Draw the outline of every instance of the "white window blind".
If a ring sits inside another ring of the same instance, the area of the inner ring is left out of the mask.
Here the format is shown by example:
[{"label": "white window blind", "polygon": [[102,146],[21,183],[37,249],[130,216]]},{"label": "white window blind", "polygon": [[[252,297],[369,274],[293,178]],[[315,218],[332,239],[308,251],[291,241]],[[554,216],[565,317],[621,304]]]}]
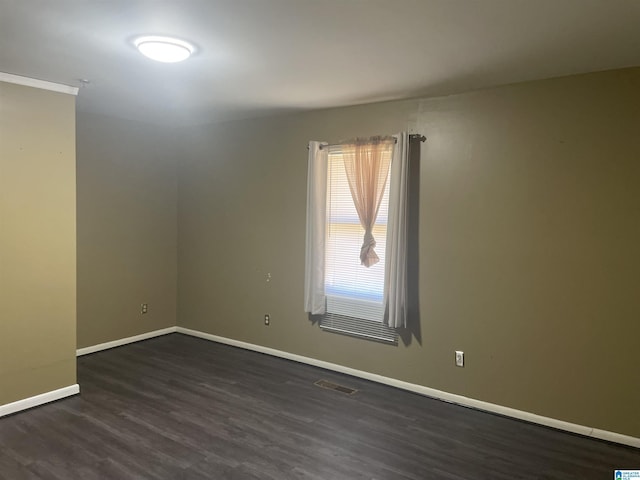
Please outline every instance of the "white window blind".
[{"label": "white window blind", "polygon": [[[350,191],[340,146],[330,148],[328,157],[327,230],[325,273],[325,290],[327,298],[327,312],[352,317],[382,322],[384,314],[383,295],[384,290],[386,237],[389,196],[389,182],[387,181],[373,233],[377,244],[375,250],[381,261],[368,268],[362,265],[359,256],[364,234]],[[391,156],[391,150],[384,154]]]}]

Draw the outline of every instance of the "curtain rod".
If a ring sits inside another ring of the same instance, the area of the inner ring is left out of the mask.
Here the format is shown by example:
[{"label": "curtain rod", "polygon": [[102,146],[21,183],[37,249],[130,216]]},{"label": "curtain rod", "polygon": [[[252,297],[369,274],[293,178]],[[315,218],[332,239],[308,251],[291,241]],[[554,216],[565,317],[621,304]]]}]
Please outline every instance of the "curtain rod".
[{"label": "curtain rod", "polygon": [[[418,140],[421,142],[425,142],[427,138],[423,135],[419,134],[410,134],[409,137],[410,140]],[[319,149],[328,148],[340,146],[343,144],[330,144],[328,145],[321,145],[320,144]],[[393,143],[397,143],[397,139],[393,141],[395,142]],[[309,148],[307,145],[307,149]]]}]

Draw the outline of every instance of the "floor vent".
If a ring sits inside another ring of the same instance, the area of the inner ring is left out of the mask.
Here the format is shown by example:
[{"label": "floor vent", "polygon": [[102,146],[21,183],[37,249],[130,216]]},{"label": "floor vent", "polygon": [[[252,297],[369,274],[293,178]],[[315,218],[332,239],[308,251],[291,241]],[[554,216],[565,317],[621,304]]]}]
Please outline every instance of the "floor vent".
[{"label": "floor vent", "polygon": [[320,387],[337,391],[350,395],[352,395],[357,392],[357,390],[334,383],[327,380],[317,380],[314,384]]}]

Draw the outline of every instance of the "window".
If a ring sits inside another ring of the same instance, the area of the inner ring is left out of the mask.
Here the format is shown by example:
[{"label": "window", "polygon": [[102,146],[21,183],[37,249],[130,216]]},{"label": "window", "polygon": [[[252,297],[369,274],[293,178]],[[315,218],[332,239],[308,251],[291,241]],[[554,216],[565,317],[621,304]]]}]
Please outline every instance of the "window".
[{"label": "window", "polygon": [[308,165],[306,247],[304,292],[305,311],[313,315],[320,315],[320,326],[325,329],[395,343],[397,339],[395,328],[406,327],[407,307],[407,223],[409,134],[403,133],[393,137],[373,137],[369,139],[360,139],[331,146],[318,142],[310,142]]},{"label": "window", "polygon": [[[325,292],[327,300],[326,310],[330,313],[382,322],[384,315],[383,295],[384,291],[385,256],[390,182],[386,178],[378,213],[372,233],[376,242],[375,251],[379,258],[378,262],[368,267],[363,266],[359,257],[365,232],[356,209],[349,185],[341,146],[329,147],[327,166],[327,217],[325,255]],[[390,165],[392,149],[387,148],[379,152],[384,156],[383,163]],[[388,177],[388,167],[384,176]]]}]

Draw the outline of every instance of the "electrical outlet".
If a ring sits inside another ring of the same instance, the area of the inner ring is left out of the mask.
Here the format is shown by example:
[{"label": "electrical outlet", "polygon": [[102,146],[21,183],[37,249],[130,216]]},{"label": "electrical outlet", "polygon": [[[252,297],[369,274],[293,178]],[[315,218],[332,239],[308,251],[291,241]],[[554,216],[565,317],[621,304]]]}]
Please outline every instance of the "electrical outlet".
[{"label": "electrical outlet", "polygon": [[464,367],[464,352],[462,351],[455,351],[455,362],[456,366],[460,367]]},{"label": "electrical outlet", "polygon": [[146,314],[148,311],[148,304],[144,303],[142,304],[141,305],[141,314]]},{"label": "electrical outlet", "polygon": [[269,314],[265,314],[264,317],[264,324],[267,326],[271,325],[270,324],[270,316]]}]

